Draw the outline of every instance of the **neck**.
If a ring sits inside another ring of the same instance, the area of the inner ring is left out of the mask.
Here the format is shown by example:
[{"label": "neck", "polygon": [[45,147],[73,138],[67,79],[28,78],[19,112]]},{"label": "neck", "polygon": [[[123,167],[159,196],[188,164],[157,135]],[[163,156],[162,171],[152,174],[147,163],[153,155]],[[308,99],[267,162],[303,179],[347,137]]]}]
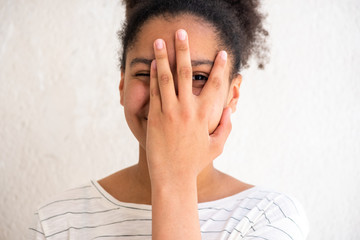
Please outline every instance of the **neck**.
[{"label": "neck", "polygon": [[[197,183],[198,195],[206,194],[207,193],[213,189],[213,185],[217,183],[217,179],[220,175],[219,172],[214,167],[212,163],[200,172],[197,178]],[[146,150],[141,146],[139,144],[139,161],[134,170],[137,182],[148,192],[151,192],[151,183],[149,174],[146,154]],[[200,195],[199,198],[200,200]]]}]

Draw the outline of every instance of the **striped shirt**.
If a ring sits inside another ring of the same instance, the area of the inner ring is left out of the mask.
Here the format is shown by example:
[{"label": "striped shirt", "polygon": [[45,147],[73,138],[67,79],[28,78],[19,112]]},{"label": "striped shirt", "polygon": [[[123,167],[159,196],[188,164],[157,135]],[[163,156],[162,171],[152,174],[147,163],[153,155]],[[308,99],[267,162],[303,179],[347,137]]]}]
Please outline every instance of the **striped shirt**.
[{"label": "striped shirt", "polygon": [[[35,226],[30,228],[31,238],[39,240],[80,239],[88,240],[93,239],[111,240],[120,239],[151,239],[151,205],[120,202],[108,193],[95,181],[91,181],[89,184],[67,191],[42,204],[34,216],[36,220]],[[210,240],[231,239],[295,240],[306,239],[308,232],[308,222],[302,207],[295,199],[283,194],[272,191],[256,186],[229,197],[209,202],[199,203],[198,208],[202,239]]]}]

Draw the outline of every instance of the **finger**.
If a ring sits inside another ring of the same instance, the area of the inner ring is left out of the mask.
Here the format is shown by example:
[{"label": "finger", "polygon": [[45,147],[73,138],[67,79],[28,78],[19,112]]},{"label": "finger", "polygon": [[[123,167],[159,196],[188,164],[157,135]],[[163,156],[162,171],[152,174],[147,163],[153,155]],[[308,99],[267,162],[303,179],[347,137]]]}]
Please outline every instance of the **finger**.
[{"label": "finger", "polygon": [[174,104],[177,99],[171,70],[169,65],[169,61],[164,40],[158,38],[154,43],[154,50],[156,62],[157,70],[157,78],[160,92],[162,107],[163,112],[165,112],[172,109]]},{"label": "finger", "polygon": [[221,154],[223,150],[226,141],[230,133],[232,128],[231,119],[231,109],[232,108],[228,107],[224,109],[218,126],[215,130],[210,136],[211,142],[211,148],[209,148],[214,150],[214,154],[214,158]]},{"label": "finger", "polygon": [[181,29],[176,32],[175,49],[176,47],[176,56],[178,84],[178,96],[180,101],[186,101],[192,97],[192,70],[190,53],[189,48],[188,36],[185,30]]},{"label": "finger", "polygon": [[149,111],[149,115],[152,113],[161,111],[161,101],[160,94],[157,77],[157,67],[156,60],[153,60],[151,64],[150,75],[150,98]]},{"label": "finger", "polygon": [[217,56],[215,60],[214,65],[210,73],[208,80],[205,85],[200,94],[200,98],[208,105],[213,106],[214,102],[218,101],[218,96],[220,96],[221,92],[221,90],[226,80],[224,77],[225,70],[227,61],[227,53],[224,51],[220,51]]}]

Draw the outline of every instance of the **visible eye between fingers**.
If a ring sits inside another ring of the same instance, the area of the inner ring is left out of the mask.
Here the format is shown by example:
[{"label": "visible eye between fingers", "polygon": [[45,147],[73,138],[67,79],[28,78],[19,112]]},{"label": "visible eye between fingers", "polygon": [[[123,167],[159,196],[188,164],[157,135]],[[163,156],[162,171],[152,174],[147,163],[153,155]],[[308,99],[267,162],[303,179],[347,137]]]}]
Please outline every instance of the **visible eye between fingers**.
[{"label": "visible eye between fingers", "polygon": [[150,72],[146,71],[142,72],[135,72],[137,73],[133,74],[133,78],[145,83],[148,84],[150,83]]},{"label": "visible eye between fingers", "polygon": [[193,81],[207,81],[208,79],[208,77],[204,75],[196,74],[192,76]]},{"label": "visible eye between fingers", "polygon": [[144,72],[142,73],[136,73],[135,76],[138,77],[150,77],[150,73],[148,72]]},{"label": "visible eye between fingers", "polygon": [[204,74],[193,74],[192,78],[193,82],[193,88],[202,88],[205,84],[208,79],[208,76]]}]

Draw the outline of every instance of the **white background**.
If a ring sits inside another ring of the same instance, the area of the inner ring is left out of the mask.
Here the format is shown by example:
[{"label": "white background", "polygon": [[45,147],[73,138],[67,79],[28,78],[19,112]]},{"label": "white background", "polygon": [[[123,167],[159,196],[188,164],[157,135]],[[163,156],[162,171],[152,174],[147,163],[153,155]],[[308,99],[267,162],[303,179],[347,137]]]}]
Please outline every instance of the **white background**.
[{"label": "white background", "polygon": [[[121,27],[124,11],[118,0],[54,0],[50,1],[40,0],[0,0],[0,184],[1,188],[0,239],[24,239],[28,231],[36,206],[49,197],[64,190],[87,182],[91,179],[98,179],[136,162],[137,156],[137,143],[127,127],[119,102],[118,86],[120,73],[118,69],[117,52],[119,45],[115,32]],[[216,166],[234,176],[249,183],[268,186],[295,196],[302,202],[310,222],[310,240],[360,239],[360,52],[360,0],[318,0],[308,1],[294,0],[274,0],[265,2],[264,9],[268,14],[267,26],[270,32],[271,61],[264,72],[252,68],[242,73],[244,77],[238,110],[233,117],[233,130],[222,157],[216,160]]]}]

